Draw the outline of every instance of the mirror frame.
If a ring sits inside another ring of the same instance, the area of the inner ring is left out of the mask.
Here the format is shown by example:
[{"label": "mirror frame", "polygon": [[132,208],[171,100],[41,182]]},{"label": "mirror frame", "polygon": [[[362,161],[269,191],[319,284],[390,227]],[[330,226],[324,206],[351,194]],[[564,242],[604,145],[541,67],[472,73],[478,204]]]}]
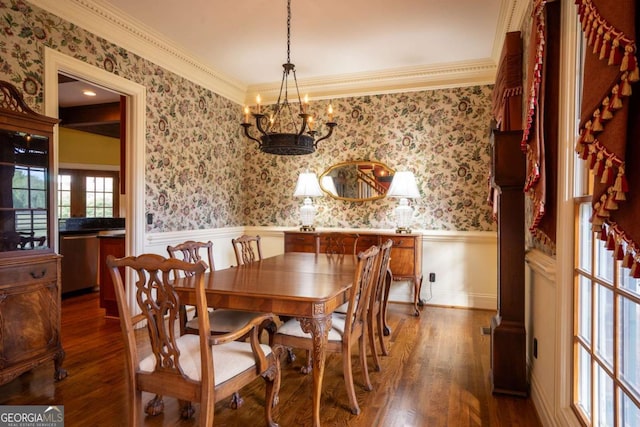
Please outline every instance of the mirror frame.
[{"label": "mirror frame", "polygon": [[332,165],[320,175],[319,180],[320,187],[323,192],[334,199],[355,202],[361,202],[377,200],[386,197],[386,193],[382,195],[365,198],[353,198],[343,197],[332,193],[322,186],[322,179],[333,171],[342,167],[354,165],[368,164],[381,167],[389,171],[389,175],[392,176],[395,174],[395,170],[382,162],[371,160],[355,160],[353,161],[348,161],[342,162]]}]

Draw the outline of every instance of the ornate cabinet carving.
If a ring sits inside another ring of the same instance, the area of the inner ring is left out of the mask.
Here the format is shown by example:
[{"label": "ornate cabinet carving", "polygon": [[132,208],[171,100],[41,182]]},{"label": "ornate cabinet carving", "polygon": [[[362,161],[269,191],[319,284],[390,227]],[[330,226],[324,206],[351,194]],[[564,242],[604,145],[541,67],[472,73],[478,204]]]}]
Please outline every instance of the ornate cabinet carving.
[{"label": "ornate cabinet carving", "polygon": [[67,373],[61,366],[65,354],[60,343],[60,312],[61,298],[60,275],[60,257],[52,251],[53,216],[50,211],[53,206],[52,151],[53,126],[59,121],[36,113],[26,105],[17,89],[9,83],[0,81],[0,384],[4,384],[23,373],[46,361],[53,360],[56,381],[66,377]]},{"label": "ornate cabinet carving", "polygon": [[492,137],[493,154],[492,165],[492,185],[498,193],[498,301],[497,314],[491,321],[491,363],[493,392],[517,395],[528,395],[528,384],[526,360],[526,331],[524,322],[525,306],[525,287],[524,274],[525,268],[524,251],[525,247],[524,206],[525,156],[520,147],[523,131],[494,131]]},{"label": "ornate cabinet carving", "polygon": [[[414,315],[419,316],[418,306],[423,304],[420,298],[420,294],[422,282],[422,243],[420,234],[402,234],[378,232],[356,232],[359,236],[356,248],[357,252],[363,251],[373,245],[379,245],[388,239],[393,240],[390,262],[390,267],[394,280],[411,280],[414,284]],[[321,232],[285,231],[285,252],[312,252],[325,253],[325,248]]]}]

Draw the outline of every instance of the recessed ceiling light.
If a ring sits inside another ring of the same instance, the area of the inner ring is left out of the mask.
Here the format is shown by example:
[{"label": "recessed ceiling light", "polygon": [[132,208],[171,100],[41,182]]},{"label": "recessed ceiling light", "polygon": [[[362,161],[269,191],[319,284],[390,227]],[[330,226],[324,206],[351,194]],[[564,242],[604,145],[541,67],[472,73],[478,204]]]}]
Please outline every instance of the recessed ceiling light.
[{"label": "recessed ceiling light", "polygon": [[84,90],[83,93],[86,96],[92,96],[90,97],[96,96],[96,93],[94,91],[88,90]]}]

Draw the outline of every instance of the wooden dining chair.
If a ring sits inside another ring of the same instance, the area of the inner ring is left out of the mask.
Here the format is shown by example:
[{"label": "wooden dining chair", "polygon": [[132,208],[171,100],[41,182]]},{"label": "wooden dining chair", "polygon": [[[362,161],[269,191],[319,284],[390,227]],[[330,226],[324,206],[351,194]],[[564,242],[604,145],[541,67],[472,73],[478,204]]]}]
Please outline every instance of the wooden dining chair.
[{"label": "wooden dining chair", "polygon": [[393,245],[393,241],[389,239],[380,246],[378,268],[371,292],[368,312],[367,315],[368,333],[371,351],[375,369],[380,372],[381,367],[376,346],[376,334],[382,355],[389,355],[385,344],[383,331],[384,325],[385,307],[388,298],[390,285],[392,277],[389,267],[391,250]]},{"label": "wooden dining chair", "polygon": [[[249,311],[236,310],[226,309],[216,309],[209,312],[210,329],[213,334],[223,334],[241,328],[258,315],[265,314]],[[167,246],[168,255],[172,258],[180,258],[187,262],[194,263],[199,261],[206,257],[208,267],[212,270],[215,270],[213,255],[213,245],[211,241],[205,243],[190,240],[173,246]],[[186,310],[182,310],[181,333],[198,333],[199,322],[196,314],[191,320],[187,320]]]},{"label": "wooden dining chair", "polygon": [[355,233],[333,232],[321,235],[321,245],[317,246],[316,250],[319,251],[323,248],[325,253],[330,254],[349,254],[356,255],[357,246],[359,235]]},{"label": "wooden dining chair", "polygon": [[[359,415],[360,410],[355,393],[351,361],[351,349],[357,340],[359,347],[359,356],[364,379],[364,388],[370,392],[372,388],[368,372],[366,350],[367,319],[368,299],[376,274],[379,249],[376,245],[363,252],[358,255],[358,263],[355,273],[349,297],[349,306],[346,314],[333,313],[332,317],[331,328],[328,332],[328,340],[326,351],[331,352],[342,353],[343,369],[343,374],[351,412]],[[290,319],[279,327],[274,337],[274,344],[307,350],[307,355],[313,349],[314,343],[311,334],[303,331],[299,321],[295,319]],[[307,365],[303,372],[311,372],[311,360],[308,356]]]},{"label": "wooden dining chair", "polygon": [[[116,259],[110,254],[105,261],[114,283],[121,328],[124,340],[128,393],[133,400],[129,407],[128,426],[142,426],[142,391],[157,395],[143,408],[148,415],[157,415],[164,410],[163,396],[172,396],[179,400],[182,418],[191,418],[195,412],[191,402],[199,403],[200,412],[199,425],[203,427],[213,425],[215,403],[229,396],[261,375],[266,382],[265,414],[266,426],[277,427],[272,417],[272,408],[277,402],[280,380],[279,358],[270,347],[259,342],[259,327],[265,320],[273,318],[271,314],[257,317],[241,329],[222,335],[211,335],[208,330],[209,322],[203,275],[207,267],[204,261],[192,263],[177,259],[165,258],[156,254],[144,254],[137,257],[132,256]],[[180,297],[173,285],[181,280],[194,289],[199,317],[199,334],[178,335]],[[120,269],[134,269],[137,278],[132,289],[139,313],[134,315],[129,303]],[[145,330],[148,335],[143,341],[137,332]],[[239,342],[238,337],[250,336],[250,342]],[[183,278],[177,279],[174,272],[182,272]],[[145,322],[147,328],[139,329]]]},{"label": "wooden dining chair", "polygon": [[[209,319],[209,329],[212,335],[216,335],[225,334],[240,329],[250,322],[258,316],[262,316],[266,313],[258,312],[228,309],[214,309],[209,311],[208,315]],[[207,264],[211,270],[215,269],[213,255],[213,243],[209,241],[205,243],[189,240],[174,246],[168,246],[167,248],[170,258],[176,258],[181,255],[183,261],[194,263],[202,260],[205,256],[207,260]],[[180,309],[180,333],[199,334],[199,322],[197,310],[193,318],[188,321],[186,310],[183,304]],[[273,334],[276,328],[275,323],[271,320],[266,320],[259,328],[259,333],[261,336],[263,330],[267,330],[269,334],[269,341],[271,345]],[[236,409],[242,406],[243,400],[239,393],[234,393],[229,403],[230,407]],[[242,341],[248,337],[241,337]]]},{"label": "wooden dining chair", "polygon": [[232,240],[232,244],[236,259],[237,265],[241,265],[262,260],[261,239],[259,235],[253,236],[243,235]]}]

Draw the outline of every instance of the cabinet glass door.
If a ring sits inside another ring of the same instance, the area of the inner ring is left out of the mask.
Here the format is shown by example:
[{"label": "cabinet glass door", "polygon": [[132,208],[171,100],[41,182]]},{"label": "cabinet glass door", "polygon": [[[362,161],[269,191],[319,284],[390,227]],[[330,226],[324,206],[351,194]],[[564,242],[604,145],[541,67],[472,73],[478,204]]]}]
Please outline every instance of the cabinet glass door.
[{"label": "cabinet glass door", "polygon": [[48,206],[49,196],[48,192],[49,142],[47,137],[0,129],[0,252],[29,250],[48,249],[50,244],[48,240]]}]

